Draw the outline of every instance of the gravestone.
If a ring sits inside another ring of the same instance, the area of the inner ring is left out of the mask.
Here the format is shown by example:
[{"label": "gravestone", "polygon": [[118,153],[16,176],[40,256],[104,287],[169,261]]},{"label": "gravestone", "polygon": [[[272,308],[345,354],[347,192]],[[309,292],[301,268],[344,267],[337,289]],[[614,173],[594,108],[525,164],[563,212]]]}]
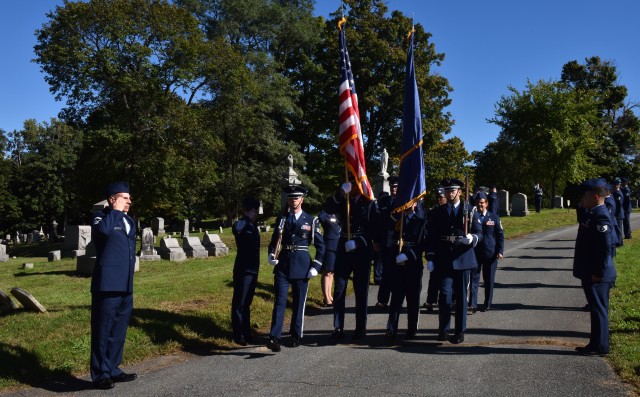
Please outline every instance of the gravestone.
[{"label": "gravestone", "polygon": [[89,244],[85,247],[84,254],[76,257],[76,272],[80,275],[88,276],[92,275],[96,260],[95,246],[93,242],[89,242]]},{"label": "gravestone", "polygon": [[44,306],[43,306],[27,291],[16,287],[11,290],[12,295],[19,301],[26,310],[33,311],[41,313],[45,313],[47,311]]},{"label": "gravestone", "polygon": [[48,254],[48,261],[51,262],[57,261],[61,260],[61,251],[59,250],[53,250],[55,251],[50,251]]},{"label": "gravestone", "polygon": [[223,243],[218,234],[210,234],[207,230],[203,238],[202,245],[207,249],[209,256],[224,256],[228,255],[229,251],[228,247]]},{"label": "gravestone", "polygon": [[10,296],[6,294],[3,290],[0,289],[0,312],[3,312],[18,309],[18,307],[15,302],[14,303]]},{"label": "gravestone", "polygon": [[381,192],[390,192],[389,181],[386,179],[390,176],[387,172],[388,160],[389,156],[385,148],[380,157],[380,164],[381,168],[379,173],[375,176],[373,180],[374,184],[374,195],[379,196]]},{"label": "gravestone", "polygon": [[181,237],[189,237],[189,220],[187,219],[185,219],[182,224],[182,230]]},{"label": "gravestone", "polygon": [[6,253],[6,246],[2,244],[0,244],[0,262],[4,262],[8,261],[9,257]]},{"label": "gravestone", "polygon": [[58,240],[58,236],[57,232],[58,224],[55,219],[54,221],[53,219],[51,226],[51,238],[53,242],[57,242]]},{"label": "gravestone", "polygon": [[21,239],[19,231],[16,231],[16,233],[14,237],[14,244],[19,244],[21,243]]},{"label": "gravestone", "polygon": [[527,207],[527,196],[522,193],[517,193],[512,196],[512,209],[511,216],[525,216],[529,215],[529,211]]},{"label": "gravestone", "polygon": [[268,225],[259,225],[258,228],[260,232],[269,232],[270,230],[270,226]]},{"label": "gravestone", "polygon": [[91,226],[81,225],[71,225],[66,228],[66,233],[64,241],[63,252],[64,257],[76,258],[86,254],[87,245],[91,242]]},{"label": "gravestone", "polygon": [[563,197],[561,196],[555,196],[554,199],[554,208],[564,208],[563,201]]},{"label": "gravestone", "polygon": [[498,198],[499,204],[498,215],[502,217],[505,216],[510,216],[510,215],[509,192],[505,190],[500,190],[496,193],[498,193]]},{"label": "gravestone", "polygon": [[187,259],[185,251],[179,246],[178,240],[172,237],[168,236],[160,240],[161,245],[158,252],[163,259],[167,259],[171,261],[175,261],[179,262],[183,261]]},{"label": "gravestone", "polygon": [[41,241],[44,234],[42,234],[41,236],[40,231],[33,230],[31,234],[31,241],[34,242],[39,242]]},{"label": "gravestone", "polygon": [[23,263],[23,269],[33,269],[34,267],[34,263]]},{"label": "gravestone", "polygon": [[208,253],[207,249],[203,246],[198,237],[183,237],[183,248],[187,257],[192,258],[208,258]]},{"label": "gravestone", "polygon": [[165,234],[164,223],[164,219],[160,217],[157,217],[152,220],[152,226],[153,234],[157,236],[162,235],[160,234]]},{"label": "gravestone", "polygon": [[154,247],[155,239],[153,229],[148,227],[143,229],[142,234],[141,250],[140,255],[140,260],[151,261],[159,260],[162,258],[157,253]]}]

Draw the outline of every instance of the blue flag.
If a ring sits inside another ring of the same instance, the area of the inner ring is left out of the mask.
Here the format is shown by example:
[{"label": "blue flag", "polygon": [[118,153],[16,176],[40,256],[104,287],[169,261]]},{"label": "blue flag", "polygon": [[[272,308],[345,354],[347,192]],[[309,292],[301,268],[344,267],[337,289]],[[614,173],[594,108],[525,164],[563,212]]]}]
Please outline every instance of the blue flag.
[{"label": "blue flag", "polygon": [[404,92],[404,99],[402,123],[402,137],[397,198],[395,212],[400,212],[422,199],[426,194],[425,172],[422,147],[423,139],[420,105],[415,73],[413,50],[414,35],[412,30],[409,40],[409,47],[406,66],[406,74]]}]

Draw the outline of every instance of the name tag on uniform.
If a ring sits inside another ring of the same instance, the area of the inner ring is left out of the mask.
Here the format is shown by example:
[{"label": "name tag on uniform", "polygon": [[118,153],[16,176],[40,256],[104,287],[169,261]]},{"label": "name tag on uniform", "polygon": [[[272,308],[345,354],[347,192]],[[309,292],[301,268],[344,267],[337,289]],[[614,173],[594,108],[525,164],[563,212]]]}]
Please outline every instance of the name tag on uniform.
[{"label": "name tag on uniform", "polygon": [[309,231],[311,230],[311,226],[306,224],[304,225],[302,225],[301,228],[302,230]]},{"label": "name tag on uniform", "polygon": [[118,226],[114,227],[114,230],[122,230],[122,227]]},{"label": "name tag on uniform", "polygon": [[488,220],[490,221],[487,221],[486,225],[491,226],[495,226],[495,222],[492,220]]}]

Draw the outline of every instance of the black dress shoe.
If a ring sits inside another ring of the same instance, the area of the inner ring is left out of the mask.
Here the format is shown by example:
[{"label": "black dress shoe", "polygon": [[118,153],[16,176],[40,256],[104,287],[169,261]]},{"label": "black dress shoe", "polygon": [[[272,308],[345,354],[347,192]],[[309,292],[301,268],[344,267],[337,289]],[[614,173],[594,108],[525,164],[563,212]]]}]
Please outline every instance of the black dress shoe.
[{"label": "black dress shoe", "polygon": [[486,305],[480,308],[481,313],[482,312],[486,312],[490,310],[490,305]]},{"label": "black dress shoe", "polygon": [[464,334],[462,333],[456,333],[450,338],[450,342],[454,344],[459,344],[463,342],[464,342]]},{"label": "black dress shoe", "polygon": [[363,339],[366,335],[366,331],[362,330],[356,330],[352,336],[352,340],[356,340]]},{"label": "black dress shoe", "polygon": [[114,388],[115,384],[114,383],[111,379],[107,378],[94,382],[93,384],[96,389],[106,390]]},{"label": "black dress shoe", "polygon": [[245,338],[242,337],[234,339],[234,343],[235,343],[241,346],[247,346],[248,344]]},{"label": "black dress shoe", "polygon": [[405,336],[404,339],[406,340],[410,340],[415,338],[417,333],[417,331],[408,331]]},{"label": "black dress shoe", "polygon": [[447,334],[442,332],[438,334],[437,339],[439,341],[448,341]]},{"label": "black dress shoe", "polygon": [[290,347],[295,348],[300,346],[300,342],[299,338],[294,336],[293,338],[292,336],[290,343]]},{"label": "black dress shoe", "polygon": [[580,347],[576,347],[575,350],[582,355],[589,356],[597,356],[602,357],[607,356],[608,352],[603,352],[593,348],[591,346],[587,345],[588,346]]},{"label": "black dress shoe", "polygon": [[267,348],[268,348],[274,352],[280,352],[281,350],[281,346],[279,340],[275,338],[271,337],[270,338],[267,344]]},{"label": "black dress shoe", "polygon": [[128,382],[137,379],[137,374],[133,373],[125,373],[123,372],[118,375],[113,377],[111,377],[111,381],[116,382]]},{"label": "black dress shoe", "polygon": [[339,340],[344,338],[344,331],[341,329],[335,329],[329,337],[329,340],[333,342],[337,342]]},{"label": "black dress shoe", "polygon": [[385,338],[390,339],[395,339],[397,335],[397,331],[389,330],[385,333]]},{"label": "black dress shoe", "polygon": [[472,307],[468,307],[467,314],[470,315],[476,314],[477,310],[476,308]]},{"label": "black dress shoe", "polygon": [[428,313],[433,313],[434,311],[434,304],[429,303],[425,303],[426,311]]}]

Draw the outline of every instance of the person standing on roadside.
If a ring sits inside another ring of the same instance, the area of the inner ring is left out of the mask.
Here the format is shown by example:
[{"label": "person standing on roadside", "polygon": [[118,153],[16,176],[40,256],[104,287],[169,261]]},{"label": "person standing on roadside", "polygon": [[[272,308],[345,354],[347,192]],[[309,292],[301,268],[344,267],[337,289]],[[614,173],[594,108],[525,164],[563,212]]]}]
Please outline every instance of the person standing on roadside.
[{"label": "person standing on roadside", "polygon": [[122,361],[125,339],[133,304],[133,277],[136,260],[136,222],[128,214],[132,202],[128,182],[115,182],[107,186],[105,193],[109,205],[102,210],[94,213],[92,220],[91,237],[96,249],[96,259],[91,282],[91,350],[90,371],[94,387],[103,390],[113,388],[115,382],[134,381],[138,376],[134,373],[125,373],[119,367]]},{"label": "person standing on roadside", "polygon": [[582,195],[580,203],[583,208],[589,209],[589,215],[584,222],[580,223],[576,239],[573,269],[573,275],[580,280],[589,306],[591,322],[590,342],[585,346],[575,348],[578,352],[584,355],[593,355],[602,356],[609,353],[609,334],[608,317],[609,293],[616,280],[616,271],[613,264],[611,240],[612,224],[609,212],[604,204],[606,194],[606,181],[602,179],[590,179],[581,184]]},{"label": "person standing on roadside", "polygon": [[260,235],[256,223],[260,202],[253,198],[245,198],[242,202],[244,216],[234,223],[232,229],[236,241],[237,251],[233,272],[233,293],[231,310],[232,324],[234,342],[242,346],[253,343],[253,337],[251,331],[250,308],[255,292],[259,270],[260,260]]}]

